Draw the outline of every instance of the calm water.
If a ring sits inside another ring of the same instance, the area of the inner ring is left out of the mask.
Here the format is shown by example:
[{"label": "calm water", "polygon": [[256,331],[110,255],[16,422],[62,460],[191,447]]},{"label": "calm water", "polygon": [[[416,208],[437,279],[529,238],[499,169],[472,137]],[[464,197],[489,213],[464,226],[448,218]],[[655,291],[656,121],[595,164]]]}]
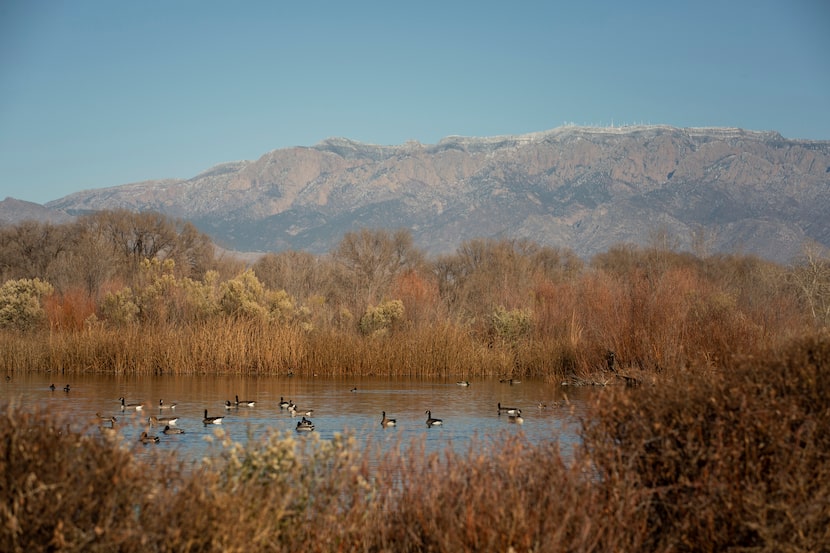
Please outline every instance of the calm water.
[{"label": "calm water", "polygon": [[[567,388],[567,403],[560,386],[531,380],[512,385],[494,380],[471,381],[469,388],[445,381],[395,378],[369,378],[346,380],[315,378],[212,376],[119,377],[115,376],[83,375],[56,380],[53,374],[15,375],[1,384],[4,402],[12,401],[23,406],[42,405],[71,416],[81,424],[94,420],[96,414],[117,416],[124,442],[139,452],[152,448],[174,450],[179,458],[187,462],[198,461],[218,451],[207,440],[220,428],[235,441],[246,443],[249,435],[257,439],[270,430],[294,430],[301,415],[294,417],[278,406],[281,398],[294,401],[300,410],[313,409],[312,421],[320,438],[331,438],[336,432],[353,431],[359,441],[382,445],[422,438],[428,452],[443,449],[449,445],[463,452],[473,438],[487,439],[520,432],[533,442],[558,440],[565,455],[579,439],[576,434],[578,418],[585,413],[588,390]],[[141,446],[137,439],[151,415],[180,417],[177,426],[186,432],[179,435],[163,435],[159,426],[151,428],[150,433],[161,437],[158,445]],[[498,415],[497,403],[522,409],[523,424],[510,423],[507,414]],[[225,402],[238,395],[240,400],[255,400],[256,406],[225,409]],[[202,423],[205,408],[210,416],[225,416],[222,426]],[[434,417],[443,419],[443,426],[428,428],[425,423],[428,408]],[[397,427],[381,428],[382,410],[397,421]],[[143,410],[121,409],[120,397],[125,397],[127,403],[145,403]],[[175,410],[157,408],[161,398],[165,404],[176,404]],[[68,394],[62,390],[67,383],[71,386]],[[547,404],[547,409],[539,409],[539,403]],[[56,388],[54,392],[48,388],[53,382]]]}]

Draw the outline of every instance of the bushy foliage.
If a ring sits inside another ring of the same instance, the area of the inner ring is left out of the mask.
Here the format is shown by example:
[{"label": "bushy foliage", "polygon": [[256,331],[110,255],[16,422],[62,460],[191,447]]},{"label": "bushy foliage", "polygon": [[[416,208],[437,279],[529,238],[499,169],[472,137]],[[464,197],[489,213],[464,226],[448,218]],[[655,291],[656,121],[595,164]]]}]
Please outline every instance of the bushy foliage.
[{"label": "bushy foliage", "polygon": [[502,305],[495,309],[490,318],[491,330],[495,337],[505,343],[513,343],[529,334],[533,327],[533,320],[531,312],[527,309],[517,309],[507,310]]},{"label": "bushy foliage", "polygon": [[43,306],[43,299],[53,292],[53,288],[49,283],[42,281],[38,278],[32,279],[7,280],[0,288],[0,328],[7,328],[21,330],[31,329],[46,322],[46,316]]},{"label": "bushy foliage", "polygon": [[404,316],[404,306],[401,300],[396,299],[384,302],[376,306],[369,306],[361,318],[359,324],[361,332],[366,335],[378,335],[386,333],[390,331],[398,321],[402,320]]}]

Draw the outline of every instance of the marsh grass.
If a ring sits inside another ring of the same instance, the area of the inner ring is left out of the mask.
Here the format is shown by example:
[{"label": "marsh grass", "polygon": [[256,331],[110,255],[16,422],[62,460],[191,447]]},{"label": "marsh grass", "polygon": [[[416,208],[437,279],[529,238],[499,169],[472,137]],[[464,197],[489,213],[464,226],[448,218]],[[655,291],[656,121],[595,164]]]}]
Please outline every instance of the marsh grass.
[{"label": "marsh grass", "polygon": [[88,426],[68,425],[59,413],[4,404],[0,417],[0,550],[6,551],[511,551],[827,551],[830,532],[830,337],[823,333],[737,362],[730,370],[702,376],[694,371],[635,388],[615,386],[598,395],[582,427],[582,445],[565,458],[554,443],[529,443],[520,435],[497,435],[476,440],[466,449],[426,453],[422,440],[381,450],[370,445],[360,449],[348,434],[331,440],[276,432],[242,446],[221,435],[207,464],[186,468],[163,454],[134,455],[136,444],[108,440]]}]

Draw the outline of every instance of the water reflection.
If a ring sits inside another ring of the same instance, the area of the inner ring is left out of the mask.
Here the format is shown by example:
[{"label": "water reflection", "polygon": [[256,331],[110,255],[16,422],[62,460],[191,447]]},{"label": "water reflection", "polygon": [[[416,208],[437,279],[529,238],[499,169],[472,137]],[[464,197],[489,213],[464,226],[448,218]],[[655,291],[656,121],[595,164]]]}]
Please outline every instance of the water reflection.
[{"label": "water reflection", "polygon": [[[178,458],[189,463],[217,453],[208,440],[219,428],[233,440],[245,443],[249,438],[258,439],[269,430],[293,431],[306,410],[314,410],[309,416],[320,438],[329,439],[336,433],[352,430],[360,442],[386,446],[422,439],[427,452],[441,450],[448,446],[464,452],[472,439],[521,432],[532,442],[558,440],[565,455],[578,440],[576,424],[578,417],[584,414],[588,390],[567,388],[568,398],[558,385],[532,380],[512,384],[491,380],[471,381],[469,386],[460,386],[456,382],[402,378],[367,378],[343,380],[322,378],[222,376],[143,376],[81,375],[61,378],[53,374],[16,375],[3,383],[4,399],[23,405],[44,405],[84,423],[96,420],[96,413],[103,417],[114,416],[124,441],[140,452],[153,448],[175,451]],[[180,418],[175,426],[185,432],[180,434],[163,434],[164,423],[149,428],[149,433],[161,437],[158,444],[140,445],[139,434],[147,429],[150,416]],[[521,409],[523,422],[519,424],[505,412],[498,409],[499,405]],[[281,400],[294,402],[298,408],[296,417],[280,406]],[[223,416],[222,425],[203,424],[206,409],[208,416]],[[428,427],[426,423],[428,409],[434,418],[444,419],[441,426]],[[395,426],[381,427],[382,411],[398,422]],[[255,402],[255,406],[235,405],[237,395],[241,400]],[[159,409],[159,400],[175,409]],[[139,411],[129,404],[142,404]],[[229,400],[233,408],[225,408]]]}]

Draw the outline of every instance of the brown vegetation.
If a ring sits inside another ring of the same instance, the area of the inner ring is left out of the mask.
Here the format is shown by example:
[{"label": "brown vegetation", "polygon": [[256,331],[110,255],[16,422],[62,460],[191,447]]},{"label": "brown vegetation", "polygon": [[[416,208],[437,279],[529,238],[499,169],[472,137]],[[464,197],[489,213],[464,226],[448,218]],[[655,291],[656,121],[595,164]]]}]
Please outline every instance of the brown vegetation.
[{"label": "brown vegetation", "polygon": [[529,444],[520,437],[497,436],[471,444],[467,452],[424,453],[421,442],[379,453],[374,447],[359,449],[350,438],[296,440],[291,433],[271,435],[246,447],[229,442],[204,466],[187,470],[169,458],[135,458],[131,448],[98,432],[94,426],[73,429],[59,414],[4,405],[0,419],[0,547],[4,551],[438,551],[826,551],[830,538],[830,337],[826,333],[795,341],[780,351],[765,350],[736,362],[732,369],[652,387],[613,387],[598,395],[590,418],[582,422],[583,445],[565,459],[554,443]]},{"label": "brown vegetation", "polygon": [[[515,240],[474,240],[463,244],[455,254],[429,260],[415,248],[408,233],[364,230],[348,234],[332,255],[318,257],[295,252],[265,255],[247,270],[240,262],[214,256],[206,238],[188,224],[155,215],[103,212],[64,226],[28,223],[0,231],[0,272],[7,282],[0,297],[0,368],[8,372],[62,368],[65,372],[104,371],[123,373],[294,373],[354,375],[486,375],[579,380],[604,368],[607,351],[616,353],[616,368],[648,376],[727,368],[738,358],[828,325],[830,262],[814,248],[808,248],[802,261],[790,267],[740,255],[700,257],[670,250],[665,238],[649,249],[620,245],[585,264],[570,252]],[[611,373],[597,379],[617,378]]]}]

